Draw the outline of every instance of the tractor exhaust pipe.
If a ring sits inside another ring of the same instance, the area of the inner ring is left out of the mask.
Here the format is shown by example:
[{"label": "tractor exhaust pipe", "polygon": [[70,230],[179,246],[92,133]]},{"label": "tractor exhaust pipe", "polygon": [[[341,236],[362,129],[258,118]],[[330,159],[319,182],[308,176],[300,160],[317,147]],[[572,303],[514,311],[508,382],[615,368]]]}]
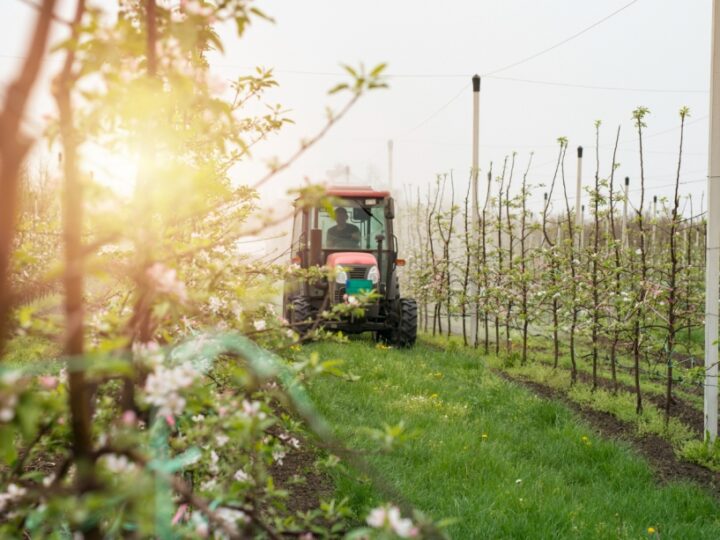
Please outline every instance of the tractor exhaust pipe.
[{"label": "tractor exhaust pipe", "polygon": [[311,229],[310,234],[310,257],[309,266],[322,266],[322,229]]},{"label": "tractor exhaust pipe", "polygon": [[379,288],[381,287],[385,273],[382,267],[382,259],[383,247],[384,235],[378,234],[375,238],[377,242],[377,259],[378,269],[380,273],[380,279],[378,280],[378,284]]}]

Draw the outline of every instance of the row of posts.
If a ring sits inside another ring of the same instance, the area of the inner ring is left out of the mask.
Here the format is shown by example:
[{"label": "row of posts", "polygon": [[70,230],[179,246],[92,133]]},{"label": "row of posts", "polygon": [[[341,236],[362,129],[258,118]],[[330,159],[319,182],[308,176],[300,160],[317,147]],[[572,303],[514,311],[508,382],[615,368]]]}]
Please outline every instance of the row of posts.
[{"label": "row of posts", "polygon": [[[720,299],[720,188],[716,182],[720,175],[720,0],[713,0],[710,105],[709,172],[707,182],[707,194],[708,200],[706,245],[705,330],[704,433],[709,440],[714,441],[718,431],[718,346]],[[472,96],[473,115],[472,130],[472,199],[472,223],[479,224],[478,180],[479,174],[479,113],[481,80],[479,75],[473,75],[472,80],[473,91]],[[627,226],[629,180],[625,177],[622,223],[622,244],[628,245]],[[582,182],[582,147],[578,147],[578,156],[576,199],[575,209],[581,208]],[[473,343],[478,343],[478,328],[477,313],[473,309],[471,325],[471,339]],[[583,210],[576,212],[576,228],[580,245],[583,241]],[[474,238],[477,244],[480,240],[478,227],[474,227]],[[471,295],[477,293],[477,284],[471,282]],[[653,202],[653,213],[657,213],[657,196]]]}]

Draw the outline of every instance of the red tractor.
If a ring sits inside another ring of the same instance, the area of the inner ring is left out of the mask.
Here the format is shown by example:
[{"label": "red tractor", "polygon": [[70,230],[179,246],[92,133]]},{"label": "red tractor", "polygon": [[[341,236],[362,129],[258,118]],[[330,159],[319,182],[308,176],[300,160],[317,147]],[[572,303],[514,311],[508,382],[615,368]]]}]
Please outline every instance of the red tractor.
[{"label": "red tractor", "polygon": [[315,266],[326,266],[334,270],[334,279],[296,280],[286,283],[284,295],[284,314],[292,324],[301,329],[308,320],[316,320],[320,312],[340,303],[355,303],[357,294],[373,292],[375,300],[364,306],[363,318],[346,316],[338,320],[322,321],[323,328],[354,334],[370,331],[376,340],[400,347],[410,347],[416,342],[417,326],[417,308],[415,300],[401,297],[397,269],[406,262],[398,257],[397,240],[393,232],[394,200],[387,191],[377,191],[365,186],[329,187],[327,194],[337,200],[333,213],[323,208],[308,208],[300,199],[296,200],[292,235],[291,260],[305,269]]}]

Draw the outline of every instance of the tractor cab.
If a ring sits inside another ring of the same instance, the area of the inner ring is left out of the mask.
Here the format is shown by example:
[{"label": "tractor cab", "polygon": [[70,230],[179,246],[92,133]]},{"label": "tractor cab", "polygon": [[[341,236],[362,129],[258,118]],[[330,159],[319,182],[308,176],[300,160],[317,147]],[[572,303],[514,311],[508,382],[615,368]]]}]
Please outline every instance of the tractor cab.
[{"label": "tractor cab", "polygon": [[287,320],[301,327],[305,321],[316,319],[319,312],[341,302],[352,302],[355,294],[372,291],[379,300],[365,306],[365,318],[359,319],[324,322],[323,326],[349,333],[373,332],[376,338],[404,346],[414,344],[416,333],[416,306],[413,300],[401,298],[396,268],[405,262],[398,258],[397,240],[393,232],[394,202],[388,191],[377,191],[365,186],[330,187],[327,193],[336,199],[333,211],[323,208],[308,208],[298,200],[294,217],[291,250],[292,261],[304,268],[325,266],[335,270],[334,280],[294,281],[285,285],[284,307]]}]

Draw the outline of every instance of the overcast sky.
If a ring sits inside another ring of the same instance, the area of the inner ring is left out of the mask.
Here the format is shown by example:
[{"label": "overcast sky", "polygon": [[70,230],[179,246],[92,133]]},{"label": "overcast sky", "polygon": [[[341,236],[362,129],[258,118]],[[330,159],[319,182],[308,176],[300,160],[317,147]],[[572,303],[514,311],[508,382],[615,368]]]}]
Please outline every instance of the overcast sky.
[{"label": "overcast sky", "polygon": [[[262,193],[267,204],[304,179],[326,180],[328,171],[339,165],[350,167],[352,183],[384,184],[387,180],[387,140],[395,140],[395,190],[408,186],[425,191],[437,174],[453,172],[459,192],[465,190],[471,163],[471,75],[487,74],[539,52],[583,30],[630,3],[630,0],[487,0],[435,2],[416,0],[366,1],[310,0],[277,2],[261,1],[256,4],[276,19],[274,24],[257,21],[239,41],[225,28],[226,55],[213,58],[213,68],[228,80],[256,65],[274,67],[280,87],[269,94],[269,101],[283,104],[296,123],[258,149],[252,162],[232,171],[236,182],[252,181],[261,173],[265,159],[287,156],[297,148],[300,140],[323,127],[325,105],[339,106],[343,99],[328,99],[327,90],[343,78],[339,63],[375,65],[387,61],[390,89],[377,91],[363,98],[347,117],[322,141]],[[549,182],[557,152],[557,137],[569,139],[567,166],[570,194],[574,193],[575,146],[585,146],[584,181],[591,182],[595,171],[594,120],[601,120],[600,167],[602,178],[609,173],[612,144],[618,124],[622,126],[618,176],[631,176],[631,190],[639,185],[639,159],[637,137],[630,118],[634,107],[647,106],[646,175],[649,195],[671,195],[676,166],[680,106],[689,106],[692,115],[686,133],[682,193],[692,193],[697,211],[707,169],[707,131],[711,0],[636,0],[632,5],[569,42],[531,60],[483,78],[481,97],[481,167],[484,175],[491,160],[497,173],[504,157],[516,150],[519,169],[524,169],[531,150],[536,154],[529,178],[533,184]],[[18,0],[0,0],[0,78],[6,83],[24,49],[34,12]],[[38,120],[51,106],[41,90],[32,112]],[[542,187],[533,191],[536,206],[542,199]],[[71,2],[65,1],[61,9],[67,12]]]}]

